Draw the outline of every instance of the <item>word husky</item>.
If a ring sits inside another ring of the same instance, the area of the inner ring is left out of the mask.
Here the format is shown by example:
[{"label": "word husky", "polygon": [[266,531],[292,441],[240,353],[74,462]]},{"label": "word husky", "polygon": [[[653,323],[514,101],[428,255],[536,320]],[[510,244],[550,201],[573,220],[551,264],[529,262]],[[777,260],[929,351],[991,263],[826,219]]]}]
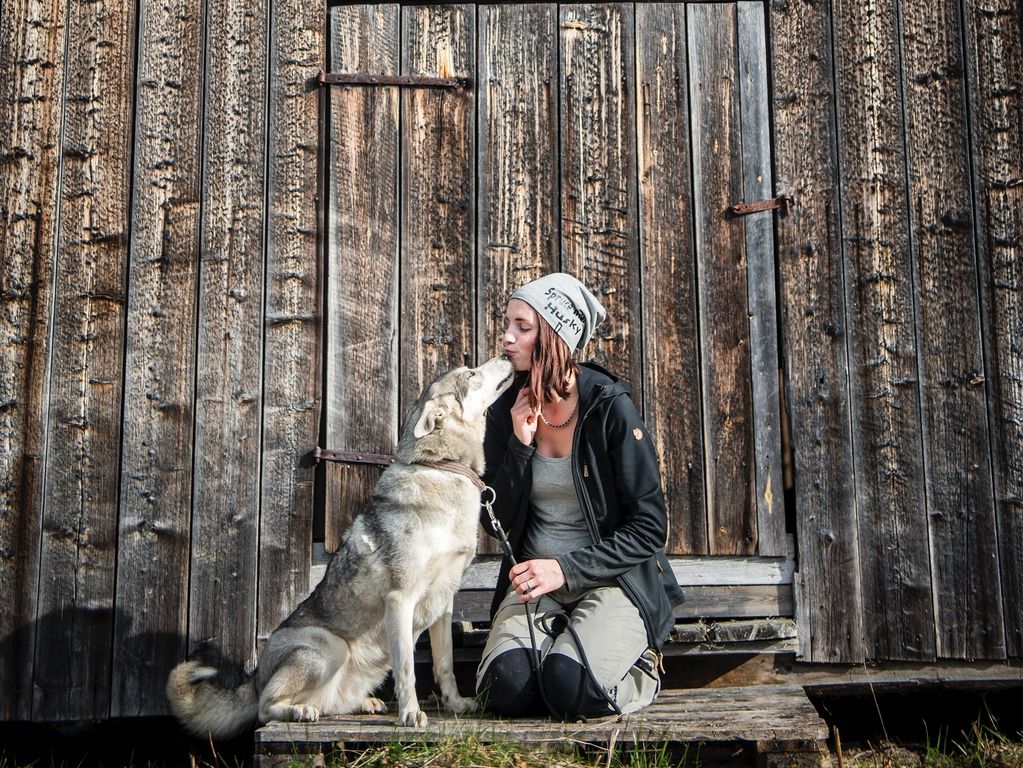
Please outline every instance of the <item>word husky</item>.
[{"label": "word husky", "polygon": [[315,721],[321,716],[386,712],[386,704],[371,695],[393,667],[399,726],[423,726],[428,722],[415,697],[414,640],[428,627],[436,681],[444,708],[459,714],[476,709],[475,701],[459,696],[453,672],[451,626],[453,598],[476,551],[486,410],[512,383],[513,365],[499,356],[474,369],[458,368],[432,382],[411,412],[400,437],[396,462],[385,470],[375,487],[370,508],[357,516],[332,559],[320,584],[270,636],[251,677],[237,688],[218,684],[219,670],[194,659],[179,664],[170,674],[166,692],[175,715],[196,735],[229,738],[268,720]]}]

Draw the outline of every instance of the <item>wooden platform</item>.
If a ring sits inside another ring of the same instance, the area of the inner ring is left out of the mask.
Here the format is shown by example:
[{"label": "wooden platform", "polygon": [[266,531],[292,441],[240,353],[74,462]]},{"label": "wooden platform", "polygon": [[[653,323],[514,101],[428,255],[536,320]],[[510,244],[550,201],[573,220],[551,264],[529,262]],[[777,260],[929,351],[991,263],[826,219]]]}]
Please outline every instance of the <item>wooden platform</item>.
[{"label": "wooden platform", "polygon": [[535,745],[570,743],[599,746],[626,743],[746,743],[754,746],[765,765],[830,765],[827,747],[827,728],[800,686],[756,686],[737,688],[667,690],[652,705],[639,713],[583,723],[562,723],[544,719],[498,719],[476,715],[459,717],[427,709],[429,724],[422,728],[397,728],[393,711],[383,715],[356,715],[327,719],[311,724],[272,722],[256,731],[255,751],[260,768],[291,760],[308,758],[308,764],[319,764],[333,751],[353,746],[395,742],[436,742],[472,738],[488,742],[505,741]]}]

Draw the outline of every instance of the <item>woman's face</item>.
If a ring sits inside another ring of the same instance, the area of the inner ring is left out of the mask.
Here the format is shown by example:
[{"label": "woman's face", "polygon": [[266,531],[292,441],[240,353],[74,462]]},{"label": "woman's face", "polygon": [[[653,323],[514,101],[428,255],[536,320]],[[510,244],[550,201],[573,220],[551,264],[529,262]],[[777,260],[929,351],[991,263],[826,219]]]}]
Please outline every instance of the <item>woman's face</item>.
[{"label": "woman's face", "polygon": [[511,361],[515,371],[525,371],[529,370],[532,358],[533,350],[537,340],[539,318],[531,306],[522,300],[513,298],[508,303],[505,315],[505,330],[502,338],[503,352]]}]

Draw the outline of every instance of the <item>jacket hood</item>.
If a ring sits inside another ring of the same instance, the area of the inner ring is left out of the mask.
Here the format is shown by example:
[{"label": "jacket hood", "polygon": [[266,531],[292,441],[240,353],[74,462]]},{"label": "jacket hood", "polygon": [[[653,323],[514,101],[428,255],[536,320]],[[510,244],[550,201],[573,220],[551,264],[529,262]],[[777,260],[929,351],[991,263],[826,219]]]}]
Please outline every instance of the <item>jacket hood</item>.
[{"label": "jacket hood", "polygon": [[615,376],[598,364],[591,362],[579,363],[579,373],[577,383],[583,415],[587,413],[590,408],[606,399],[612,398],[623,394],[628,396],[631,392],[629,384],[625,381]]}]

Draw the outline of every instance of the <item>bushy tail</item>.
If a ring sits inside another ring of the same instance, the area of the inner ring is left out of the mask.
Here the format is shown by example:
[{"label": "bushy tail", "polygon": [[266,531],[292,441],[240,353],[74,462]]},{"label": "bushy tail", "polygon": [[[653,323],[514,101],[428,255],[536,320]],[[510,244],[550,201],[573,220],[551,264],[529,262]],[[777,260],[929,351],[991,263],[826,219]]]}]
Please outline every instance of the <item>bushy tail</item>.
[{"label": "bushy tail", "polygon": [[204,738],[209,734],[218,739],[229,739],[254,726],[258,719],[258,702],[253,681],[249,679],[234,689],[222,687],[214,680],[219,671],[196,660],[181,662],[169,675],[166,691],[173,713],[191,733]]}]

